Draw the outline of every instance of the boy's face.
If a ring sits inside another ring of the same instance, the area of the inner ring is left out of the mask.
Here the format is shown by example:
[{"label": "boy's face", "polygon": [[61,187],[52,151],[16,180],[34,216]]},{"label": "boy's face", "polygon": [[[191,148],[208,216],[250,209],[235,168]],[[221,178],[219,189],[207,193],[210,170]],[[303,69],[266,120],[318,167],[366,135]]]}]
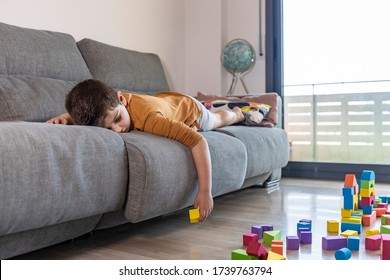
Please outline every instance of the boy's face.
[{"label": "boy's face", "polygon": [[130,128],[130,117],[128,112],[126,108],[123,104],[120,104],[112,110],[108,111],[106,117],[99,126],[106,128],[118,133],[129,132]]}]

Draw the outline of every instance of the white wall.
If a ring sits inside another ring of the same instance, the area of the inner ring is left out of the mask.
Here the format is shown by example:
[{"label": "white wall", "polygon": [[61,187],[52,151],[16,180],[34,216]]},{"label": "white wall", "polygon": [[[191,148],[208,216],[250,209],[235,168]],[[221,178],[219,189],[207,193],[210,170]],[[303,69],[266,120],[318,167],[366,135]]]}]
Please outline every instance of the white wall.
[{"label": "white wall", "polygon": [[[231,76],[221,67],[220,54],[223,47],[229,40],[240,37],[248,40],[258,49],[258,0],[106,0],[0,0],[0,22],[25,27],[69,33],[77,40],[89,38],[117,46],[140,51],[157,53],[160,57],[167,75],[169,84],[173,90],[195,95],[198,90],[209,92],[225,94],[230,83]],[[247,87],[252,91],[261,92],[264,88],[264,61],[260,59],[251,73],[246,76]],[[243,89],[238,84],[236,93]]]}]

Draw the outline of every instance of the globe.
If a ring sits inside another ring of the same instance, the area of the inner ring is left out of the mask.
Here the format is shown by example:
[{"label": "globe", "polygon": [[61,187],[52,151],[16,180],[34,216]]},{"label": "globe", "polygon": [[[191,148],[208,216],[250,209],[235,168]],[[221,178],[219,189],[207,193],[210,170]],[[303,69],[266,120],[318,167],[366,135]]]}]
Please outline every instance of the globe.
[{"label": "globe", "polygon": [[256,58],[254,49],[251,44],[247,41],[243,39],[234,39],[227,44],[224,48],[221,57],[222,64],[227,71],[232,74],[240,73],[242,74],[252,69],[255,63],[255,58]]}]

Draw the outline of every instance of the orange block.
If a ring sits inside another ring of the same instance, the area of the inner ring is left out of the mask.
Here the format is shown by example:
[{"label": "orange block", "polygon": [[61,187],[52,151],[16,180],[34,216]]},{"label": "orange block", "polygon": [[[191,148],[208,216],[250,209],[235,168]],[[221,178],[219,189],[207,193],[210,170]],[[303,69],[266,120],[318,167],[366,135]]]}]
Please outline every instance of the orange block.
[{"label": "orange block", "polygon": [[373,224],[374,223],[375,223],[377,215],[376,216],[376,211],[373,211],[372,214],[363,214],[362,217],[362,225],[365,226],[369,226]]},{"label": "orange block", "polygon": [[386,214],[386,208],[373,208],[373,213],[375,210],[376,214],[376,217],[380,217],[385,214]]},{"label": "orange block", "polygon": [[345,177],[344,183],[344,187],[350,188],[354,188],[354,194],[358,194],[358,184],[356,178],[357,177],[353,174],[346,174]]}]

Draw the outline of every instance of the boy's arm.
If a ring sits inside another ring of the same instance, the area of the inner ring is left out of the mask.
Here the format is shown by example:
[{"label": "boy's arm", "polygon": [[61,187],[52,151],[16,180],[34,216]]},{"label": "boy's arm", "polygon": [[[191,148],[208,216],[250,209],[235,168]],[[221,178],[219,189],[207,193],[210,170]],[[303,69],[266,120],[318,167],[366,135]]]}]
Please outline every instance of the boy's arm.
[{"label": "boy's arm", "polygon": [[195,208],[199,208],[200,212],[200,216],[199,221],[201,222],[205,220],[210,214],[213,209],[213,200],[211,191],[212,185],[212,180],[211,161],[210,154],[207,142],[203,137],[202,140],[191,149],[192,155],[194,160],[197,173],[198,177],[198,187],[199,187],[197,195],[195,199],[194,206]]},{"label": "boy's arm", "polygon": [[46,123],[55,124],[71,125],[75,125],[75,123],[73,119],[69,114],[70,113],[66,112],[47,121],[46,122]]}]

